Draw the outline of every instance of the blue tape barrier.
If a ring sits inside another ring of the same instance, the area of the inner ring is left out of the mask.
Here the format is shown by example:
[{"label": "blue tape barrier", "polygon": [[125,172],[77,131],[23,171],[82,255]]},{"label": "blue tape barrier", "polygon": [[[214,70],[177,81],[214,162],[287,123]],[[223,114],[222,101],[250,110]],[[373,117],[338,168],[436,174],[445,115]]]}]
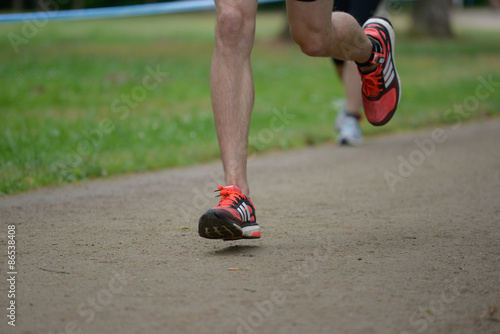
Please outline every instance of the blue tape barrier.
[{"label": "blue tape barrier", "polygon": [[[6,14],[0,14],[0,23],[26,21],[66,20],[91,19],[125,17],[155,15],[206,10],[215,8],[214,0],[185,0],[169,2],[149,4],[96,8],[92,8],[76,10],[53,10],[58,8],[57,0],[41,0],[40,5],[43,10],[39,12]],[[258,3],[263,4],[281,2],[285,0],[259,0]]]}]

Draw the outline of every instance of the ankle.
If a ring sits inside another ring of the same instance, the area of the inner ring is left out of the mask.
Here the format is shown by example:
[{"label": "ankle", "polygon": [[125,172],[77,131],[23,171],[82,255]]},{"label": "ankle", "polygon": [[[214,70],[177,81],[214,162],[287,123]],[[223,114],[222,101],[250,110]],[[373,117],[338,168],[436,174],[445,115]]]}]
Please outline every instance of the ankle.
[{"label": "ankle", "polygon": [[378,66],[377,64],[371,64],[367,66],[360,66],[358,65],[359,72],[364,75],[374,72]]},{"label": "ankle", "polygon": [[242,192],[242,194],[248,197],[250,193],[250,191],[248,185],[244,185],[246,186],[240,187],[240,188]]},{"label": "ankle", "polygon": [[226,183],[226,186],[230,185],[234,185],[238,186],[241,190],[241,193],[246,196],[249,196],[249,188],[247,183],[245,182],[228,182],[230,183]]},{"label": "ankle", "polygon": [[356,61],[357,62],[355,62],[359,70],[362,74],[367,74],[374,71],[377,67],[379,65],[378,62],[380,53],[382,48],[378,41],[371,37],[372,36],[367,36],[370,41],[371,41],[372,45],[372,49],[370,55],[370,56],[366,61],[361,63]]},{"label": "ankle", "polygon": [[347,111],[346,114],[346,116],[351,117],[357,120],[358,121],[362,120],[361,119],[361,115],[360,112],[356,111],[355,112]]}]

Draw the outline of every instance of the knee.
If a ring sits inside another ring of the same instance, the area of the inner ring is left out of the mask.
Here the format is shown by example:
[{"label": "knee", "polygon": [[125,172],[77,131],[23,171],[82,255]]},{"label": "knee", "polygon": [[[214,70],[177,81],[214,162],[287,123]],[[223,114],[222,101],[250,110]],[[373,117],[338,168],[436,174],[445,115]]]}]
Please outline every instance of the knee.
[{"label": "knee", "polygon": [[245,15],[244,11],[238,8],[232,7],[227,8],[221,8],[217,16],[216,35],[217,43],[224,47],[236,48],[243,45],[252,45],[255,28],[255,22],[254,18]]},{"label": "knee", "polygon": [[302,29],[298,30],[291,29],[291,33],[292,37],[296,43],[300,46],[302,52],[309,56],[316,57],[323,57],[327,55],[326,41],[321,34],[316,32],[312,30],[307,31]]}]

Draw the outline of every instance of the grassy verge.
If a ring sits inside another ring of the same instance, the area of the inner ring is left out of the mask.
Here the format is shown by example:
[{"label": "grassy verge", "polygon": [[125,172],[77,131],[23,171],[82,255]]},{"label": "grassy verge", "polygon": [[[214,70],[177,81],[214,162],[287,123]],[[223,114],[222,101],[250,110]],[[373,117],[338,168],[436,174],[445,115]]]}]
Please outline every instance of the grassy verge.
[{"label": "grassy verge", "polygon": [[[41,186],[115,174],[194,164],[218,158],[218,148],[212,116],[209,92],[209,71],[213,41],[213,13],[205,13],[92,21],[50,22],[29,32],[25,23],[0,25],[0,124],[0,194],[10,194]],[[335,102],[342,98],[342,89],[329,60],[308,58],[295,45],[277,42],[276,37],[281,30],[285,19],[283,13],[259,14],[257,35],[252,60],[256,90],[256,102],[251,124],[250,151],[293,148],[334,140],[333,123],[336,112]],[[473,102],[480,77],[500,82],[500,52],[498,32],[461,31],[455,40],[415,40],[400,32],[397,44],[398,67],[404,87],[401,106],[393,121],[383,128],[374,128],[364,122],[363,129],[366,135],[408,130],[442,123],[455,120],[448,111],[455,106]],[[500,94],[492,94],[470,107],[472,112],[461,118],[466,120],[498,114],[500,107]]]}]

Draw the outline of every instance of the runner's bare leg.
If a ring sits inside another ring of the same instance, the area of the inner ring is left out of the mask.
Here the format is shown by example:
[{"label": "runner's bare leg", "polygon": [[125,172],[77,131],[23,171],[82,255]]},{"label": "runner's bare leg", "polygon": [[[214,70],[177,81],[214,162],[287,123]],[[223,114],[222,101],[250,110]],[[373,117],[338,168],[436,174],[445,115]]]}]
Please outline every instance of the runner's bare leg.
[{"label": "runner's bare leg", "polygon": [[360,93],[362,87],[356,64],[352,61],[346,61],[343,66],[343,69],[341,79],[343,83],[345,89],[346,103],[346,108],[348,112],[357,112],[356,116],[361,114],[362,105],[362,101]]},{"label": "runner's bare leg", "polygon": [[224,168],[226,185],[238,185],[245,196],[249,194],[246,170],[248,138],[251,112],[254,104],[254,86],[250,60],[250,56],[254,41],[257,0],[216,0],[217,19],[216,26],[215,44],[212,61],[210,81],[212,102],[215,122],[221,155]]},{"label": "runner's bare leg", "polygon": [[[216,0],[217,15],[215,47],[212,60],[211,77],[211,92],[214,116],[227,185],[232,184],[238,185],[247,196],[249,192],[246,172],[248,137],[250,118],[254,102],[254,87],[250,59],[254,39],[257,0]],[[354,18],[346,13],[330,13],[334,1],[319,0],[312,2],[303,2],[295,0],[287,0],[287,9],[292,35],[305,53],[311,56],[332,57],[347,60],[353,60],[363,63],[371,57],[372,45]]]}]

